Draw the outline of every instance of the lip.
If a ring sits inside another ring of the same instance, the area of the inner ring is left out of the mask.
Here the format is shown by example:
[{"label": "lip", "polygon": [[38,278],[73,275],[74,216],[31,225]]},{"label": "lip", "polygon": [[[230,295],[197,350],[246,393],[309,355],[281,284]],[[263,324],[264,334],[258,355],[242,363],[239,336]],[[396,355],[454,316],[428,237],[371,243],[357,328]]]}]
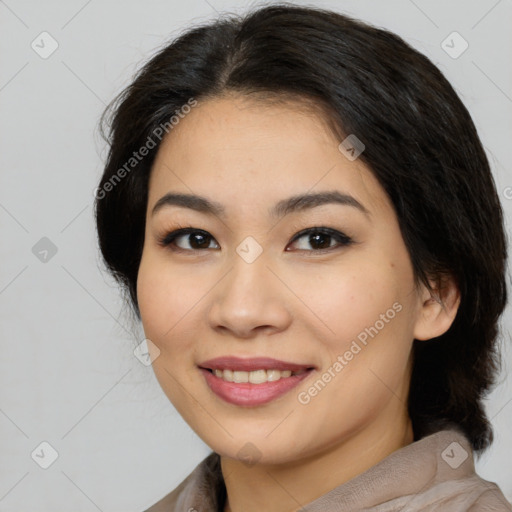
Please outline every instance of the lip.
[{"label": "lip", "polygon": [[315,370],[311,368],[300,375],[292,375],[289,377],[283,377],[276,381],[261,383],[262,384],[228,382],[218,377],[208,369],[200,368],[201,373],[202,372],[207,384],[213,393],[223,400],[229,403],[240,406],[260,406],[280,397],[293,389],[302,381],[311,375]]},{"label": "lip", "polygon": [[302,364],[289,362],[266,357],[243,358],[232,356],[223,356],[208,360],[198,364],[199,368],[208,370],[219,369],[229,369],[235,371],[253,371],[261,369],[274,369],[282,371],[289,370],[296,372],[305,369],[315,369],[315,366],[311,364]]}]

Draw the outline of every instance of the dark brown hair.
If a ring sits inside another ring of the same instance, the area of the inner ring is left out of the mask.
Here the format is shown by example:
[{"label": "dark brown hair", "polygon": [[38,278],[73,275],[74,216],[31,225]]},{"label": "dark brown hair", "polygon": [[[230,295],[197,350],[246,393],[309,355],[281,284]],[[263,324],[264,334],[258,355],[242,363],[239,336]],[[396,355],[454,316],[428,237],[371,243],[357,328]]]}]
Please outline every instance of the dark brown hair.
[{"label": "dark brown hair", "polygon": [[[151,58],[103,114],[101,127],[108,126],[109,155],[96,197],[96,215],[100,249],[107,267],[123,286],[139,319],[136,284],[143,246],[149,175],[160,141],[155,135],[190,102],[232,93],[264,97],[301,98],[317,105],[342,137],[353,133],[367,146],[359,158],[370,168],[392,201],[413,266],[417,283],[452,275],[460,288],[461,302],[455,320],[447,333],[427,341],[413,341],[413,366],[408,405],[416,440],[449,426],[456,426],[467,436],[476,452],[485,449],[492,441],[492,429],[483,409],[482,399],[493,384],[500,363],[497,348],[498,320],[507,302],[505,271],[507,253],[502,211],[486,155],[468,111],[438,67],[396,35],[334,12],[284,3],[261,7],[244,16],[221,16],[218,20],[190,29]],[[143,159],[129,160],[151,138],[155,144]]]}]

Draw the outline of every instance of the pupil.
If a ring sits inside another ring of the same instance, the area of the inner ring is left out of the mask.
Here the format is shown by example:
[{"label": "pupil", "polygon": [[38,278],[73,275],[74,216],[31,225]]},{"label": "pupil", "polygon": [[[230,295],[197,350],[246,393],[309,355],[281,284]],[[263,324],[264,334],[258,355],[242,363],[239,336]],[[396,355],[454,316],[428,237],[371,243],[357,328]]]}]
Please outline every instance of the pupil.
[{"label": "pupil", "polygon": [[[192,238],[191,246],[194,247],[194,246],[201,247],[205,246],[208,247],[208,244],[207,237],[201,234],[196,234],[194,235],[190,235],[194,238]],[[198,241],[199,239],[199,243],[196,244],[195,242]]]},{"label": "pupil", "polygon": [[[329,240],[329,235],[319,233],[314,235],[310,235],[310,243],[312,243],[312,246],[320,249],[327,248],[329,247],[328,238]],[[320,243],[317,243],[319,239],[320,239]],[[324,243],[322,243],[322,238],[323,240]]]}]

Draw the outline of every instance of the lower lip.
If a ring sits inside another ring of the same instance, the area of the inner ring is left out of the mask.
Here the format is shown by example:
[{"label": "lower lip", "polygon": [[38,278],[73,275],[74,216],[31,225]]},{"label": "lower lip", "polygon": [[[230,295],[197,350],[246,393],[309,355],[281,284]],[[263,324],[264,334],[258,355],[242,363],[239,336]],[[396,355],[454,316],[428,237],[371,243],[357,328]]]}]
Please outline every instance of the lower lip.
[{"label": "lower lip", "polygon": [[311,369],[299,375],[293,375],[289,377],[281,378],[277,381],[261,383],[262,384],[228,382],[216,376],[208,370],[200,368],[211,390],[218,396],[227,402],[232,404],[244,406],[255,406],[267,403],[283,395],[294,388],[312,373]]}]

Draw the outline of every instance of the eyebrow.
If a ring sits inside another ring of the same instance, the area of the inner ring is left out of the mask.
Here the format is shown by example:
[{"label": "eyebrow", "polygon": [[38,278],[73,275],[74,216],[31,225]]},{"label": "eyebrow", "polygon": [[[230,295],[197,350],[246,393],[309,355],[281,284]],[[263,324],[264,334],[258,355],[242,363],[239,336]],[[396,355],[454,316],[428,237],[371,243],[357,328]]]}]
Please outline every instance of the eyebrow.
[{"label": "eyebrow", "polygon": [[[269,213],[270,217],[281,217],[299,211],[308,210],[326,204],[339,204],[353,207],[359,210],[368,217],[371,216],[370,212],[357,200],[353,196],[334,190],[329,191],[314,193],[299,194],[280,201],[270,208]],[[187,208],[210,215],[225,217],[225,209],[223,205],[217,202],[198,195],[178,193],[167,193],[159,199],[153,208],[151,215],[154,215],[165,206],[177,206]]]}]

